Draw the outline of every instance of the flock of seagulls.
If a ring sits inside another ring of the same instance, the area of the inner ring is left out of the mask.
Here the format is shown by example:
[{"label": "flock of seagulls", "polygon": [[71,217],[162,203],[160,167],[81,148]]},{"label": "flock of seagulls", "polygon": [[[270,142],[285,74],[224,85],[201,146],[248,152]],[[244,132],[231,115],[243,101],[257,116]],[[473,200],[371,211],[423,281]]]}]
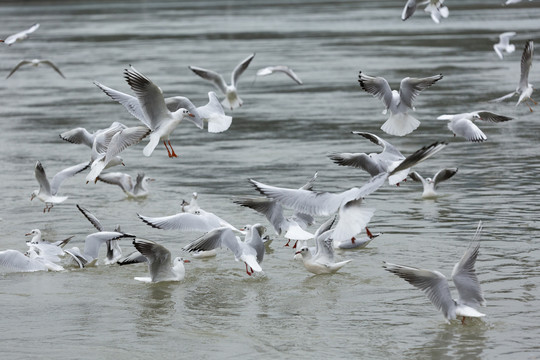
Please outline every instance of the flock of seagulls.
[{"label": "flock of seagulls", "polygon": [[[314,190],[317,173],[300,188],[286,188],[265,184],[254,179],[248,181],[261,196],[245,196],[234,200],[239,205],[254,210],[266,219],[276,234],[288,240],[285,247],[293,240],[294,258],[301,260],[306,270],[314,274],[333,274],[352,260],[338,260],[335,249],[357,249],[365,247],[380,234],[373,234],[367,227],[376,210],[365,206],[364,199],[388,182],[389,186],[398,186],[408,178],[423,184],[423,199],[438,198],[437,186],[457,174],[458,168],[442,168],[431,178],[424,178],[411,168],[447,147],[447,142],[437,141],[420,148],[407,157],[392,144],[376,134],[359,131],[351,132],[380,146],[383,151],[369,154],[361,152],[328,154],[329,158],[338,165],[358,168],[370,175],[370,180],[361,186],[334,193]],[[50,181],[40,160],[35,163],[35,176],[40,188],[32,192],[31,199],[37,198],[45,204],[45,213],[68,198],[59,194],[60,187],[65,180],[87,171],[86,183],[101,182],[119,186],[128,198],[146,198],[149,193],[148,183],[154,180],[140,171],[136,178],[121,172],[105,171],[124,162],[120,154],[148,137],[143,156],[151,156],[158,145],[163,144],[169,158],[178,157],[171,143],[172,132],[185,120],[213,133],[228,131],[233,118],[224,111],[238,109],[244,104],[238,93],[239,78],[255,58],[255,52],[239,63],[232,72],[229,85],[219,73],[196,66],[189,66],[190,70],[216,87],[223,97],[222,102],[214,91],[208,91],[208,104],[197,107],[185,96],[164,98],[162,90],[150,79],[131,65],[122,73],[133,95],[126,94],[95,81],[95,85],[114,101],[119,103],[141,124],[131,127],[115,122],[106,128],[91,132],[84,128],[76,128],[61,133],[59,138],[74,144],[82,144],[90,149],[89,160],[60,170]],[[78,204],[78,209],[97,231],[86,236],[83,251],[76,247],[63,249],[72,238],[54,242],[44,241],[38,228],[28,233],[32,238],[25,253],[15,250],[0,251],[0,268],[9,271],[63,271],[68,264],[83,268],[100,264],[126,264],[146,262],[150,276],[134,278],[143,282],[182,281],[186,274],[183,257],[174,257],[164,246],[122,231],[119,224],[112,230],[106,230],[96,216]],[[246,275],[263,274],[262,264],[269,241],[266,227],[259,223],[237,228],[219,216],[203,209],[198,204],[198,194],[194,192],[189,202],[184,200],[179,213],[155,217],[137,214],[140,220],[154,229],[184,231],[199,231],[205,234],[185,245],[182,250],[193,254],[193,258],[215,256],[218,248],[225,248],[231,251],[236,260],[244,263]],[[461,317],[483,317],[475,308],[486,304],[475,270],[475,262],[479,254],[482,225],[480,221],[475,235],[460,261],[455,266],[451,275],[459,294],[458,300],[452,299],[446,277],[439,272],[385,262],[383,268],[423,291],[448,321]],[[407,136],[420,126],[420,121],[409,114],[419,93],[443,79],[442,74],[421,78],[407,77],[401,80],[399,91],[392,90],[386,78],[367,75],[360,70],[358,78],[360,89],[381,100],[390,116],[381,128],[387,135]],[[484,110],[451,115],[441,115],[437,119],[449,121],[448,127],[454,134],[472,142],[486,142],[487,137],[472,121],[481,120],[496,123],[508,121],[513,118]],[[533,40],[528,40],[525,45],[521,60],[521,78],[515,91],[492,101],[502,101],[519,94],[518,104],[525,102],[531,110],[533,86],[527,80],[533,57]],[[412,16],[418,5],[424,5],[435,23],[448,16],[449,12],[442,0],[430,0],[419,3],[415,0],[408,0],[402,14],[403,21]],[[260,68],[256,76],[284,73],[298,85],[304,84],[291,68],[283,65]],[[509,41],[517,33],[507,32],[500,35],[500,42],[492,46],[499,58],[503,60],[503,52],[511,53],[516,49]],[[62,72],[49,60],[23,60],[9,73],[8,78],[23,65],[48,65],[64,78]],[[28,29],[6,38],[3,42],[8,45],[25,39],[39,28],[38,23]],[[119,242],[122,238],[131,240],[135,251],[123,257]],[[317,223],[316,217],[327,217],[314,233],[308,229]],[[105,244],[107,248],[106,259],[100,259],[100,248]],[[286,209],[292,210],[292,215],[286,216]]]}]

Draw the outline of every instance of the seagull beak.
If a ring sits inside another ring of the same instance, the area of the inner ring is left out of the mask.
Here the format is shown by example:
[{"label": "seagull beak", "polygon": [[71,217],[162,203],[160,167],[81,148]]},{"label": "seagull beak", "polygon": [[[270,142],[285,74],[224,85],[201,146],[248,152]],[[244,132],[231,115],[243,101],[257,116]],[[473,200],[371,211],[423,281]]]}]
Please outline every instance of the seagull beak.
[{"label": "seagull beak", "polygon": [[152,178],[148,178],[148,181],[154,181],[157,179]]},{"label": "seagull beak", "polygon": [[35,194],[31,194],[31,200],[30,198],[31,202],[36,196]]},{"label": "seagull beak", "polygon": [[124,166],[125,166],[124,162],[121,162],[121,165]]},{"label": "seagull beak", "polygon": [[301,254],[301,251],[297,251],[296,250],[295,255],[300,254]]},{"label": "seagull beak", "polygon": [[182,261],[185,263],[189,263],[192,261],[185,259]]},{"label": "seagull beak", "polygon": [[25,236],[29,236],[33,234],[30,233],[26,233]]},{"label": "seagull beak", "polygon": [[191,113],[189,113],[188,116],[192,117],[196,117]]}]

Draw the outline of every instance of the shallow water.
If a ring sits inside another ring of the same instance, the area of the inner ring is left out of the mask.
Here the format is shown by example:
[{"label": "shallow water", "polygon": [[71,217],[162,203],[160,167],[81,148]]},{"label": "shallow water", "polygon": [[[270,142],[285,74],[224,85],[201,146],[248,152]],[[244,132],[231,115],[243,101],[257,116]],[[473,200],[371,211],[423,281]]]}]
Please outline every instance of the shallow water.
[{"label": "shallow water", "polygon": [[[0,32],[3,36],[38,22],[42,25],[28,40],[1,49],[5,75],[21,58],[48,57],[66,74],[65,81],[50,69],[25,67],[0,84],[0,160],[2,249],[25,250],[25,233],[39,227],[50,241],[73,235],[72,245],[80,247],[93,228],[74,206],[78,203],[93,212],[109,229],[120,223],[125,231],[163,243],[175,255],[187,256],[180,248],[201,234],[160,231],[144,225],[135,215],[162,216],[179,212],[180,202],[198,191],[200,205],[239,227],[266,219],[231,202],[236,196],[257,195],[247,181],[249,177],[275,186],[298,187],[319,170],[316,190],[337,191],[364,184],[369,176],[357,169],[337,167],[326,156],[332,152],[374,152],[380,149],[349,131],[367,131],[379,134],[407,154],[436,140],[449,140],[450,146],[415,169],[427,177],[444,167],[459,167],[458,175],[440,186],[441,199],[421,200],[421,185],[408,181],[399,187],[384,186],[365,201],[377,210],[370,224],[372,231],[385,233],[363,250],[339,252],[339,258],[354,260],[334,276],[311,276],[277,235],[263,261],[264,276],[248,277],[242,265],[225,249],[214,259],[191,261],[184,282],[148,285],[132,280],[146,273],[145,264],[127,267],[107,266],[53,273],[0,274],[0,293],[3,334],[0,348],[7,358],[111,358],[184,357],[211,358],[423,358],[536,358],[540,353],[538,206],[539,113],[510,102],[491,104],[486,101],[512,91],[518,83],[521,52],[526,39],[540,39],[540,5],[534,1],[503,8],[498,0],[480,5],[473,1],[449,2],[451,16],[437,25],[420,10],[406,22],[399,20],[404,1],[365,2],[351,1],[278,1],[245,5],[238,1],[104,2],[87,3],[63,1],[3,4]],[[142,156],[143,143],[124,151],[125,171],[133,176],[140,170],[157,179],[147,200],[127,201],[119,188],[102,183],[85,185],[83,175],[67,180],[61,190],[70,199],[43,215],[42,203],[29,201],[30,194],[37,186],[33,171],[36,160],[41,160],[49,176],[66,167],[89,159],[89,149],[63,142],[57,134],[78,126],[96,130],[118,120],[132,127],[139,123],[92,84],[93,80],[130,93],[121,73],[130,63],[160,86],[167,96],[182,95],[201,105],[213,87],[186,68],[192,64],[228,74],[239,61],[255,51],[256,56],[238,86],[245,105],[232,113],[234,123],[227,132],[213,135],[182,122],[171,139],[179,158],[169,160],[161,144],[149,159]],[[382,269],[382,260],[439,270],[449,276],[472,236],[479,220],[485,222],[477,270],[488,304],[484,320],[448,324],[420,291]],[[443,73],[444,79],[418,96],[415,116],[423,123],[416,131],[403,138],[386,135],[379,129],[385,119],[382,103],[361,90],[356,80],[359,71],[386,77],[394,88],[404,76],[420,77]],[[489,139],[476,145],[451,136],[445,122],[434,120],[438,115],[485,109],[516,118],[503,124],[479,124]],[[300,87],[281,74],[255,80],[256,69],[275,64],[290,65],[305,83]],[[516,31],[516,51],[500,61],[492,49],[500,31]],[[528,80],[535,85],[540,81],[536,57]],[[122,244],[126,253],[132,248],[128,241]]]}]

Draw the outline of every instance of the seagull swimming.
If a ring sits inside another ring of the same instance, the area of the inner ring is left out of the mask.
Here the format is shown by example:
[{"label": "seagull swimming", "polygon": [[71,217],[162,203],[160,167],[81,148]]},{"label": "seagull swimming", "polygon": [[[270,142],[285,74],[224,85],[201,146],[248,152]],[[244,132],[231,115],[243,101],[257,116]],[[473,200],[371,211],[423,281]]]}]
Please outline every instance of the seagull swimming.
[{"label": "seagull swimming", "polygon": [[[343,166],[348,166],[362,169],[368,172],[372,177],[382,173],[387,173],[389,184],[394,185],[398,184],[406,178],[409,172],[409,168],[427,159],[435,154],[448,144],[444,142],[436,142],[428,146],[421,148],[407,158],[398,150],[392,145],[377,135],[370,133],[353,131],[352,134],[359,135],[384,148],[381,153],[333,153],[327,156],[337,164]],[[403,169],[399,171],[395,170],[401,166]]]},{"label": "seagull swimming", "polygon": [[103,173],[98,176],[97,180],[110,184],[119,186],[127,196],[129,198],[143,198],[147,196],[149,192],[148,183],[156,179],[146,176],[144,172],[138,173],[135,182],[130,175],[124,173],[118,172],[111,172],[109,173]]},{"label": "seagull swimming", "polygon": [[497,123],[512,120],[513,118],[502,115],[500,115],[487,111],[476,111],[472,112],[449,115],[442,115],[436,118],[439,120],[449,120],[448,127],[454,134],[454,136],[459,135],[472,142],[482,142],[487,140],[487,136],[472,122],[475,120],[480,120]]},{"label": "seagull swimming", "polygon": [[457,172],[459,168],[447,168],[439,170],[432,178],[423,178],[418,172],[414,171],[409,174],[410,178],[415,181],[423,183],[423,189],[422,198],[427,199],[433,199],[439,196],[435,191],[440,183],[449,179],[454,176]]},{"label": "seagull swimming", "polygon": [[501,60],[503,60],[503,51],[504,51],[510,54],[511,53],[515,51],[515,45],[511,44],[510,43],[510,38],[516,35],[516,32],[504,32],[499,35],[499,41],[498,43],[493,45],[494,50]]},{"label": "seagull swimming", "polygon": [[138,217],[146,224],[155,228],[167,230],[194,231],[202,231],[207,232],[220,227],[226,227],[237,232],[241,232],[241,231],[221,218],[214,214],[206,211],[199,207],[197,200],[198,196],[198,193],[194,192],[190,203],[183,202],[182,207],[182,212],[173,215],[162,217],[150,217],[137,214]]},{"label": "seagull swimming", "polygon": [[168,157],[177,157],[171,144],[169,138],[171,134],[183,119],[194,116],[186,108],[181,108],[173,112],[169,111],[164,101],[162,90],[148,78],[131,66],[131,69],[124,69],[124,76],[128,84],[135,93],[144,115],[144,120],[140,119],[152,132],[149,138],[149,142],[143,150],[144,156],[150,156],[160,141],[163,141],[168,153]]},{"label": "seagull swimming", "polygon": [[62,256],[64,256],[64,252],[62,248],[73,238],[73,235],[63,240],[52,242],[45,241],[42,237],[42,232],[38,229],[34,229],[30,232],[25,234],[25,236],[32,236],[31,240],[26,242],[30,250],[33,250],[42,257],[52,262],[56,262],[60,261]]},{"label": "seagull swimming", "polygon": [[40,187],[32,192],[30,200],[37,198],[46,204],[43,212],[49,212],[55,204],[64,202],[69,197],[65,196],[58,196],[57,194],[61,185],[66,179],[71,177],[84,170],[88,167],[88,163],[84,162],[67,168],[62,170],[53,176],[52,180],[49,182],[44,169],[40,161],[37,161],[35,167],[35,177],[38,182]]},{"label": "seagull swimming", "polygon": [[34,59],[30,60],[21,60],[10,72],[7,76],[6,79],[8,78],[23,65],[31,65],[35,67],[39,66],[41,64],[47,65],[57,72],[61,77],[66,78],[65,77],[58,67],[52,62],[50,60],[42,59]]},{"label": "seagull swimming", "polygon": [[530,100],[535,106],[538,103],[532,99],[531,96],[533,92],[533,85],[528,82],[529,73],[533,58],[534,45],[532,40],[528,40],[524,48],[521,59],[521,73],[520,80],[518,86],[515,91],[501,97],[489,101],[492,102],[500,102],[510,98],[519,93],[519,98],[516,106],[523,102],[528,106],[530,111],[533,112],[532,107],[528,104],[527,100]]},{"label": "seagull swimming", "polygon": [[266,76],[277,72],[281,72],[285,74],[295,81],[297,84],[302,85],[303,83],[300,78],[296,75],[292,69],[287,66],[282,65],[278,65],[276,66],[270,66],[263,68],[259,69],[256,74],[258,76]]},{"label": "seagull swimming", "polygon": [[335,258],[334,249],[332,243],[332,235],[335,230],[331,228],[335,221],[335,217],[322,224],[315,234],[315,240],[316,246],[313,252],[305,246],[295,253],[301,255],[305,268],[310,272],[316,274],[325,274],[334,273],[353,260],[347,260],[335,263]]},{"label": "seagull swimming", "polygon": [[163,246],[151,240],[135,239],[132,243],[138,251],[147,258],[150,277],[136,277],[133,279],[148,283],[154,283],[168,281],[182,281],[185,276],[185,270],[184,263],[189,261],[177,256],[173,261],[171,266],[171,252]]},{"label": "seagull swimming", "polygon": [[213,83],[215,87],[221,91],[225,95],[225,99],[222,102],[223,106],[232,110],[241,106],[244,103],[237,93],[237,85],[239,78],[247,68],[254,57],[256,53],[253,53],[237,65],[231,73],[231,85],[228,85],[221,74],[219,74],[214,71],[194,66],[189,66],[189,69],[202,78]]},{"label": "seagull swimming", "polygon": [[33,24],[30,28],[9,36],[5,39],[4,40],[0,40],[0,42],[3,42],[9,46],[16,42],[24,40],[28,38],[29,34],[33,33],[34,32],[39,28],[40,24],[36,23],[37,24]]},{"label": "seagull swimming", "polygon": [[246,233],[244,241],[241,241],[230,228],[224,227],[215,229],[209,232],[185,246],[181,249],[188,252],[199,251],[207,251],[215,249],[219,247],[225,247],[232,251],[235,256],[236,261],[242,260],[246,266],[246,273],[251,276],[255,272],[259,273],[263,271],[260,264],[263,260],[265,248],[262,236],[267,229],[259,223],[253,225],[246,225],[243,229]]},{"label": "seagull swimming", "polygon": [[47,271],[49,270],[54,271],[61,271],[65,269],[63,267],[50,261],[43,257],[39,256],[35,250],[29,250],[24,254],[17,250],[8,249],[8,250],[0,251],[0,271],[17,272],[24,272]]},{"label": "seagull swimming", "polygon": [[382,100],[386,107],[383,114],[390,110],[391,114],[389,118],[381,127],[382,130],[390,135],[403,136],[412,132],[420,125],[420,121],[408,114],[409,109],[415,110],[413,102],[420,92],[443,78],[442,74],[424,78],[413,78],[407,77],[401,80],[399,92],[391,89],[386,79],[379,77],[370,76],[360,72],[358,81],[363,90]]},{"label": "seagull swimming", "polygon": [[474,308],[478,306],[486,306],[486,302],[482,293],[478,279],[475,270],[475,264],[479,251],[480,244],[478,241],[482,227],[482,222],[480,221],[473,239],[459,262],[455,264],[452,274],[452,279],[458,292],[459,296],[457,300],[452,298],[447,278],[441,272],[394,264],[385,262],[384,268],[407,281],[412,285],[425,292],[427,296],[436,308],[442,311],[447,323],[461,315],[463,324],[466,317],[482,317],[486,315],[481,313]]}]

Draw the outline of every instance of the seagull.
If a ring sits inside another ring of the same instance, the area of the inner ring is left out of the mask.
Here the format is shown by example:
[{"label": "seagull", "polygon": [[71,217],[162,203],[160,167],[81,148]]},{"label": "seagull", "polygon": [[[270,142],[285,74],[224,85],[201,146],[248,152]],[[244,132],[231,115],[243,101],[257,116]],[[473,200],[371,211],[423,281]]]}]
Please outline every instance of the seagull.
[{"label": "seagull", "polygon": [[261,224],[256,224],[252,225],[246,225],[243,229],[246,233],[244,241],[241,241],[229,227],[220,227],[209,232],[185,246],[181,249],[188,252],[199,251],[207,251],[215,249],[219,247],[226,247],[234,253],[236,261],[240,260],[244,262],[246,267],[246,273],[251,276],[255,272],[259,273],[263,271],[260,264],[263,260],[265,249],[262,236],[266,230]]},{"label": "seagull", "polygon": [[331,228],[335,221],[335,217],[322,224],[315,234],[315,238],[316,246],[313,252],[305,246],[295,253],[302,255],[303,264],[308,271],[315,274],[325,274],[334,273],[353,260],[348,260],[336,263],[334,257],[334,251],[332,243],[332,235],[334,231]]},{"label": "seagull", "polygon": [[126,128],[117,128],[111,132],[104,133],[103,136],[107,137],[110,133],[114,133],[109,142],[105,141],[100,147],[97,140],[101,135],[98,135],[92,149],[92,156],[91,169],[86,178],[87,183],[91,181],[97,182],[97,178],[104,169],[122,162],[121,158],[119,158],[118,154],[130,146],[137,144],[149,134],[151,130],[144,126],[136,126],[138,127]]},{"label": "seagull", "polygon": [[127,233],[122,232],[118,225],[114,231],[106,231],[99,220],[90,212],[77,204],[77,208],[85,217],[98,231],[87,236],[85,240],[84,249],[82,253],[77,247],[64,251],[67,253],[78,263],[81,268],[93,264],[97,261],[99,254],[99,249],[103,243],[107,243],[108,249],[108,257],[111,257],[105,263],[110,264],[116,262],[121,256],[121,252],[117,246],[113,241],[125,238],[135,238],[135,236]]},{"label": "seagull", "polygon": [[455,264],[452,274],[452,278],[459,295],[458,300],[452,299],[447,278],[440,272],[389,263],[385,262],[384,268],[388,271],[402,278],[414,286],[425,292],[427,296],[436,308],[442,311],[447,323],[461,315],[463,324],[466,317],[482,317],[486,315],[473,308],[479,305],[486,306],[486,302],[482,293],[478,279],[475,270],[475,264],[479,251],[480,244],[478,241],[482,227],[482,222],[480,221],[473,239],[459,262]]},{"label": "seagull", "polygon": [[221,91],[225,95],[225,99],[222,102],[223,106],[232,110],[241,106],[242,106],[243,102],[237,93],[237,83],[240,76],[247,68],[254,57],[256,53],[253,53],[237,65],[234,69],[231,75],[231,85],[228,85],[225,81],[222,75],[210,70],[194,66],[189,66],[189,69],[202,78],[213,83],[215,87]]},{"label": "seagull", "polygon": [[64,255],[63,247],[73,238],[73,235],[63,240],[52,242],[45,241],[42,237],[42,232],[38,229],[34,229],[30,232],[25,234],[25,236],[32,236],[31,240],[26,242],[30,249],[36,251],[40,256],[48,260],[53,262],[57,262],[61,260],[60,257]]},{"label": "seagull", "polygon": [[41,64],[47,65],[57,72],[61,77],[66,78],[65,77],[58,67],[52,62],[50,60],[42,59],[34,59],[30,60],[21,60],[10,72],[7,76],[6,79],[8,78],[22,66],[25,65],[31,65],[35,67],[37,67]]},{"label": "seagull", "polygon": [[221,218],[214,214],[201,209],[197,203],[198,193],[195,192],[190,203],[182,202],[182,211],[174,215],[153,218],[137,214],[138,217],[146,224],[155,228],[167,230],[194,231],[202,231],[207,232],[220,227],[226,227],[237,232],[241,232],[241,231]]},{"label": "seagull", "polygon": [[118,172],[111,172],[109,173],[100,174],[97,178],[97,180],[110,184],[114,185],[118,185],[124,192],[128,198],[143,198],[147,196],[149,192],[148,183],[155,180],[154,178],[147,177],[144,172],[138,173],[135,182],[130,175],[124,173]]},{"label": "seagull", "polygon": [[[114,122],[107,128],[103,129],[99,129],[91,133],[84,128],[80,127],[64,132],[59,135],[61,139],[74,144],[81,144],[85,145],[90,148],[94,147],[94,142],[97,136],[119,127],[122,128],[126,128],[128,127],[118,122]],[[113,133],[110,137],[112,137]]]},{"label": "seagull", "polygon": [[379,77],[373,77],[360,72],[358,81],[363,90],[382,100],[386,107],[383,113],[385,115],[389,109],[392,114],[387,121],[382,125],[381,129],[390,135],[403,136],[412,132],[420,125],[420,121],[413,117],[407,113],[409,109],[414,109],[413,102],[420,92],[443,78],[442,74],[424,78],[413,78],[407,77],[401,80],[399,92],[391,89],[386,79]]},{"label": "seagull", "polygon": [[[143,150],[144,156],[150,156],[160,141],[163,141],[168,153],[168,157],[177,157],[168,137],[185,117],[194,117],[186,108],[181,108],[173,112],[169,111],[165,103],[161,89],[148,78],[131,66],[130,69],[124,69],[124,76],[128,84],[135,93],[144,115],[143,123],[152,130],[149,142]],[[167,146],[167,142],[171,149],[171,152]]]},{"label": "seagull", "polygon": [[441,17],[447,18],[449,14],[448,8],[446,6],[442,6],[443,0],[428,0],[420,2],[416,0],[408,0],[402,12],[401,19],[404,21],[413,15],[416,10],[417,5],[427,5],[424,11],[430,13],[433,21],[436,23],[440,23]]},{"label": "seagull", "polygon": [[422,198],[427,199],[433,199],[439,196],[438,195],[435,190],[438,188],[439,183],[447,180],[454,176],[457,172],[459,168],[446,168],[438,171],[432,178],[428,178],[424,179],[418,172],[414,171],[409,174],[410,178],[415,181],[423,183],[423,189]]},{"label": "seagull", "polygon": [[148,283],[154,283],[166,281],[182,281],[185,276],[185,270],[184,263],[190,260],[185,260],[180,257],[176,257],[172,262],[172,267],[171,264],[171,252],[163,246],[151,240],[135,239],[132,243],[138,251],[147,258],[150,277],[136,277],[133,279]]},{"label": "seagull", "polygon": [[180,108],[185,108],[197,117],[208,124],[207,127],[208,132],[213,133],[220,133],[228,130],[232,123],[232,117],[225,114],[224,110],[215,92],[211,91],[208,94],[209,101],[205,106],[196,107],[187,97],[178,96],[164,99],[169,111],[175,111]]},{"label": "seagull", "polygon": [[64,202],[69,197],[65,196],[58,196],[57,194],[62,183],[67,179],[86,169],[88,166],[88,162],[81,163],[64,169],[53,176],[51,182],[49,182],[44,169],[40,161],[37,161],[35,167],[35,177],[38,182],[40,187],[32,192],[30,200],[37,198],[46,204],[43,212],[50,212],[55,203],[56,204]]},{"label": "seagull", "polygon": [[147,262],[147,258],[138,251],[136,250],[129,254],[117,260],[117,264],[121,266],[126,265],[128,265],[138,263]]},{"label": "seagull", "polygon": [[24,254],[17,250],[8,249],[10,250],[0,251],[0,269],[11,272],[24,272],[47,271],[49,270],[54,271],[61,271],[65,269],[63,267],[50,261],[43,257],[39,256],[35,250],[29,250]]},{"label": "seagull", "polygon": [[516,35],[516,32],[504,32],[499,35],[499,41],[498,43],[493,45],[493,47],[495,51],[501,60],[503,60],[503,51],[505,51],[510,54],[511,53],[515,51],[515,45],[511,44],[510,43],[510,38]]},{"label": "seagull", "polygon": [[266,76],[272,74],[276,72],[281,72],[285,74],[295,81],[297,84],[302,85],[303,83],[300,78],[296,75],[292,69],[287,66],[282,65],[279,65],[275,66],[270,66],[263,68],[259,69],[256,74],[258,76]]},{"label": "seagull", "polygon": [[515,91],[501,97],[489,101],[492,102],[500,102],[510,98],[519,93],[519,98],[516,106],[523,102],[528,106],[530,111],[533,112],[532,107],[528,104],[527,100],[530,100],[534,105],[538,104],[531,97],[533,90],[533,85],[528,82],[529,72],[530,68],[532,64],[533,57],[534,45],[532,40],[528,40],[525,46],[522,54],[521,63],[521,73],[520,80],[518,86]]},{"label": "seagull", "polygon": [[449,120],[448,127],[454,134],[454,136],[459,135],[472,142],[482,142],[487,140],[487,136],[472,122],[475,120],[480,120],[497,123],[512,120],[513,118],[502,115],[500,115],[487,111],[476,111],[468,113],[464,113],[449,115],[442,115],[436,118],[439,120]]},{"label": "seagull", "polygon": [[21,41],[27,39],[29,35],[38,29],[40,25],[39,23],[35,23],[37,24],[33,24],[30,28],[9,36],[5,39],[4,40],[0,40],[0,42],[3,42],[9,46],[18,41]]},{"label": "seagull", "polygon": [[[409,172],[409,168],[418,163],[425,160],[444,148],[448,144],[444,142],[436,142],[426,147],[421,148],[407,158],[398,150],[392,145],[383,139],[376,135],[371,133],[353,131],[352,134],[359,135],[382,147],[383,151],[380,153],[333,153],[327,156],[338,165],[354,167],[362,169],[368,172],[372,177],[382,173],[388,173],[388,180],[390,185],[397,185],[406,178]],[[403,164],[410,164],[399,171],[395,170]]]},{"label": "seagull", "polygon": [[[282,235],[289,240],[305,240],[312,239],[315,235],[305,230],[309,226],[313,224],[314,220],[312,215],[296,212],[290,217],[285,218],[282,205],[275,200],[263,197],[257,198],[242,198],[234,201],[235,203],[252,209],[264,215],[271,224],[277,235]],[[299,189],[311,191],[313,187],[313,184],[317,177],[317,172],[313,177],[304,185]],[[293,247],[296,248],[296,243]],[[285,245],[288,246],[289,242]]]}]

